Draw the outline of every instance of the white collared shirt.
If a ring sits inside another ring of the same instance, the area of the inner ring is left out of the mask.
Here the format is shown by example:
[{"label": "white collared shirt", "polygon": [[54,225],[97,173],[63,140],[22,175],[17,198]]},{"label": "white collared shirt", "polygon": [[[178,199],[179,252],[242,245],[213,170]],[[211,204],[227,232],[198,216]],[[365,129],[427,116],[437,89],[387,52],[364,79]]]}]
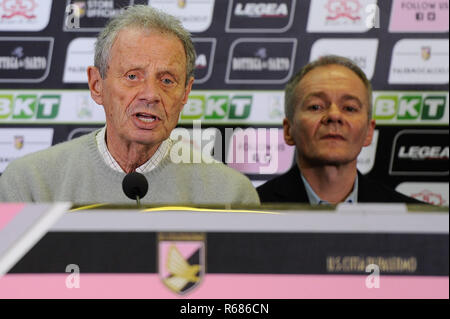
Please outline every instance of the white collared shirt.
[{"label": "white collared shirt", "polygon": [[[301,177],[304,184],[309,201],[310,205],[329,205],[331,204],[327,201],[321,199],[314,191],[304,176],[301,173]],[[343,202],[346,203],[357,203],[358,185],[358,175],[356,175],[356,176],[352,192],[349,195]]]},{"label": "white collared shirt", "polygon": [[[146,162],[137,168],[135,172],[144,173],[149,172],[155,168],[164,158],[167,154],[172,144],[170,137],[164,141],[160,145],[154,155]],[[127,173],[123,171],[123,170],[117,162],[113,157],[109,151],[106,144],[106,125],[97,133],[96,137],[97,145],[100,153],[106,164],[114,170],[120,172]]]}]

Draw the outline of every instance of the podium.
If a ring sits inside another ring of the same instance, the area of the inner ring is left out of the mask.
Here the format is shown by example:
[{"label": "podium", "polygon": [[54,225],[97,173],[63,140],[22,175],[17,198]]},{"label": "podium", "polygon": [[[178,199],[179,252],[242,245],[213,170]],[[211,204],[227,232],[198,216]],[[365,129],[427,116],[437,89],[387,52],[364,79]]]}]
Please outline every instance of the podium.
[{"label": "podium", "polygon": [[[449,216],[447,210],[402,205],[361,205],[340,205],[336,208],[312,208],[308,206],[270,207],[251,209],[226,209],[175,207],[143,208],[115,207],[101,206],[86,210],[73,210],[62,213],[43,233],[40,240],[30,246],[0,280],[0,298],[234,298],[271,298],[449,298]],[[34,205],[24,205],[31,210]],[[0,239],[4,229],[0,228]]]}]

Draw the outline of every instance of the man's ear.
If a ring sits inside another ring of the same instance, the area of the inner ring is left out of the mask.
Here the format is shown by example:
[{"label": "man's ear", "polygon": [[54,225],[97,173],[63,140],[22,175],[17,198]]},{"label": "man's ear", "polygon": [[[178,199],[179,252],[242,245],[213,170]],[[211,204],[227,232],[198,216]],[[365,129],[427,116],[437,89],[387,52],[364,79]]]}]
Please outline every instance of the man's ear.
[{"label": "man's ear", "polygon": [[93,66],[89,66],[87,70],[88,82],[89,87],[92,99],[99,105],[103,105],[102,90],[103,92],[103,80],[97,67]]},{"label": "man's ear", "polygon": [[194,82],[194,77],[191,77],[189,80],[188,85],[187,83],[185,91],[182,101],[183,106],[187,103],[190,92],[191,92],[192,86]]},{"label": "man's ear", "polygon": [[295,142],[293,138],[292,129],[292,127],[288,119],[284,117],[283,124],[284,139],[287,145],[295,146]]},{"label": "man's ear", "polygon": [[376,124],[375,119],[374,121],[373,119],[369,121],[369,125],[367,134],[365,139],[364,142],[363,147],[368,146],[372,143],[372,139],[373,137],[374,131]]}]

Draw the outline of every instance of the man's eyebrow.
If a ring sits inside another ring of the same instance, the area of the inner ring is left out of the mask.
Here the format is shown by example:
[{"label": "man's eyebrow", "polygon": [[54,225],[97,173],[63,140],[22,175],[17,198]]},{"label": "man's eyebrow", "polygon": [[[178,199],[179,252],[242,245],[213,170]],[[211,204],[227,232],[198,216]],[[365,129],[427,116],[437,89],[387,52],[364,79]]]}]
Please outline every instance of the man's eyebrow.
[{"label": "man's eyebrow", "polygon": [[302,104],[306,101],[311,98],[314,98],[327,99],[327,94],[325,92],[321,91],[317,92],[313,92],[307,95],[303,98],[301,100],[301,104]]},{"label": "man's eyebrow", "polygon": [[[326,100],[327,98],[328,100],[328,95],[323,91],[319,91],[317,92],[313,92],[307,95],[303,98],[301,102],[303,103],[309,99],[314,97]],[[354,100],[361,106],[363,105],[362,101],[356,96],[351,94],[345,94],[339,99],[342,101]]]},{"label": "man's eyebrow", "polygon": [[363,103],[359,98],[353,95],[349,94],[346,94],[342,96],[341,99],[343,101],[353,100],[357,102],[361,108],[363,104]]},{"label": "man's eyebrow", "polygon": [[145,68],[143,65],[134,64],[130,64],[128,65],[122,65],[122,69],[126,72],[132,71],[141,70]]}]

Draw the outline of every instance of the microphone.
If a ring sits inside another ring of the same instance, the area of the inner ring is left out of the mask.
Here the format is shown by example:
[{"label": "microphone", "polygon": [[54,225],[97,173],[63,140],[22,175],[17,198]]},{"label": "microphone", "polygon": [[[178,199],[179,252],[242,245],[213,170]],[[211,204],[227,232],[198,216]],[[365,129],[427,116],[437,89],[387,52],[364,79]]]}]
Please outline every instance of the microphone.
[{"label": "microphone", "polygon": [[137,205],[140,206],[140,198],[144,197],[147,193],[148,189],[148,183],[144,175],[137,172],[131,172],[125,176],[122,182],[122,189],[126,196],[137,201]]}]

